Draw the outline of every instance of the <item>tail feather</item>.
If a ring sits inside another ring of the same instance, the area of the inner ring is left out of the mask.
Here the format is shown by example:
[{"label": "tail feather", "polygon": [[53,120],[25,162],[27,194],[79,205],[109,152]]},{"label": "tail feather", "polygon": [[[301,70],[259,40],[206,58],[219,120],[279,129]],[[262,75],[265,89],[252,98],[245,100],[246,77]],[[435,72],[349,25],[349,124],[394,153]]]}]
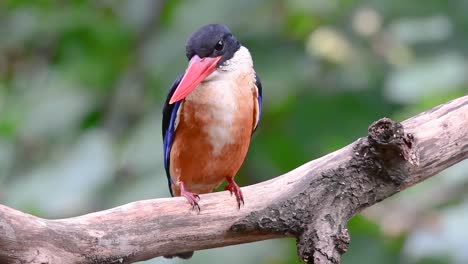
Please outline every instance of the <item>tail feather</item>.
[{"label": "tail feather", "polygon": [[190,251],[192,252],[185,252],[172,255],[167,255],[163,257],[166,258],[167,258],[171,259],[175,257],[177,257],[183,259],[189,259],[193,256],[194,252],[195,251]]}]

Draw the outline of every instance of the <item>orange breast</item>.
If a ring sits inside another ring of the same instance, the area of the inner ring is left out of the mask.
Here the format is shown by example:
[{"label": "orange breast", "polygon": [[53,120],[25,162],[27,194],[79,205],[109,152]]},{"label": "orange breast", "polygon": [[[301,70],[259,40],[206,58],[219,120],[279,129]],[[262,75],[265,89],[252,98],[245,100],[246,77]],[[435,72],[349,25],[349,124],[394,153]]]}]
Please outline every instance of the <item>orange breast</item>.
[{"label": "orange breast", "polygon": [[203,83],[192,92],[185,100],[180,108],[176,130],[170,158],[170,172],[173,182],[173,191],[176,196],[180,196],[180,190],[177,183],[183,181],[188,191],[196,193],[205,193],[210,192],[219,185],[228,177],[234,177],[241,166],[247,153],[254,123],[253,79],[248,74],[232,81],[228,79]]}]

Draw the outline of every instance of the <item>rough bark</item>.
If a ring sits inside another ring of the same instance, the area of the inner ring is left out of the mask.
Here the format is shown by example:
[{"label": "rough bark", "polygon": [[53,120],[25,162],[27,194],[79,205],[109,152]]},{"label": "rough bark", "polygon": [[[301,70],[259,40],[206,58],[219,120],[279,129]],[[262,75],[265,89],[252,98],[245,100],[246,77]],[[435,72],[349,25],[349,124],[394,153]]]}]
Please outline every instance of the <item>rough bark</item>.
[{"label": "rough bark", "polygon": [[468,95],[434,108],[400,123],[384,118],[375,122],[370,126],[368,135],[343,148],[273,179],[244,188],[245,206],[238,210],[235,199],[226,191],[201,196],[201,213],[191,210],[184,198],[169,198],[140,201],[103,211],[72,218],[56,220],[46,220],[0,205],[0,263],[130,263],[164,255],[282,237],[297,237],[298,255],[304,262],[325,263],[339,263],[341,254],[346,252],[350,238],[346,226],[348,219],[362,210],[402,190],[419,182],[468,157]]}]

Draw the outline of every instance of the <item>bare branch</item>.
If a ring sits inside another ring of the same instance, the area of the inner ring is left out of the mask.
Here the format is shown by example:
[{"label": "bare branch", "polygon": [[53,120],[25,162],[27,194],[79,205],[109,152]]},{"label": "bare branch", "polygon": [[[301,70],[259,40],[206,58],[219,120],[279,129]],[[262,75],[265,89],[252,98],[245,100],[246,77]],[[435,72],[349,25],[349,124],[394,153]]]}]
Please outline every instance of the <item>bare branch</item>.
[{"label": "bare branch", "polygon": [[423,180],[468,157],[468,95],[434,108],[400,123],[384,118],[372,124],[369,129],[369,135],[343,148],[271,180],[243,188],[246,206],[238,210],[234,199],[226,191],[201,196],[201,213],[191,210],[184,198],[171,198],[140,201],[103,211],[72,218],[57,220],[44,220],[0,205],[0,263],[131,263],[159,256],[281,237],[293,236],[298,238],[298,254],[304,262],[325,263],[339,263],[341,254],[345,252],[350,239],[346,227],[348,219],[363,209]]}]

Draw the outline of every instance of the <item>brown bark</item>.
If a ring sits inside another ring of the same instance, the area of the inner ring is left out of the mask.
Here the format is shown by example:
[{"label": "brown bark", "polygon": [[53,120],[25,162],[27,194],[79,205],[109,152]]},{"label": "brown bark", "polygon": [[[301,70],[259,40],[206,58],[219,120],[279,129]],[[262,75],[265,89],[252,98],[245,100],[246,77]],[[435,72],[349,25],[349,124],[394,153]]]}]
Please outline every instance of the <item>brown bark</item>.
[{"label": "brown bark", "polygon": [[226,191],[201,196],[201,213],[191,210],[184,198],[169,198],[140,201],[103,211],[72,218],[57,220],[46,220],[0,205],[0,263],[130,263],[160,256],[190,251],[289,236],[297,237],[299,257],[306,262],[323,263],[339,263],[341,254],[346,251],[350,239],[346,227],[348,219],[362,210],[398,192],[419,182],[468,157],[468,95],[434,108],[400,123],[384,118],[369,126],[369,135],[345,147],[276,178],[244,188],[245,206],[238,210],[235,199]]}]

